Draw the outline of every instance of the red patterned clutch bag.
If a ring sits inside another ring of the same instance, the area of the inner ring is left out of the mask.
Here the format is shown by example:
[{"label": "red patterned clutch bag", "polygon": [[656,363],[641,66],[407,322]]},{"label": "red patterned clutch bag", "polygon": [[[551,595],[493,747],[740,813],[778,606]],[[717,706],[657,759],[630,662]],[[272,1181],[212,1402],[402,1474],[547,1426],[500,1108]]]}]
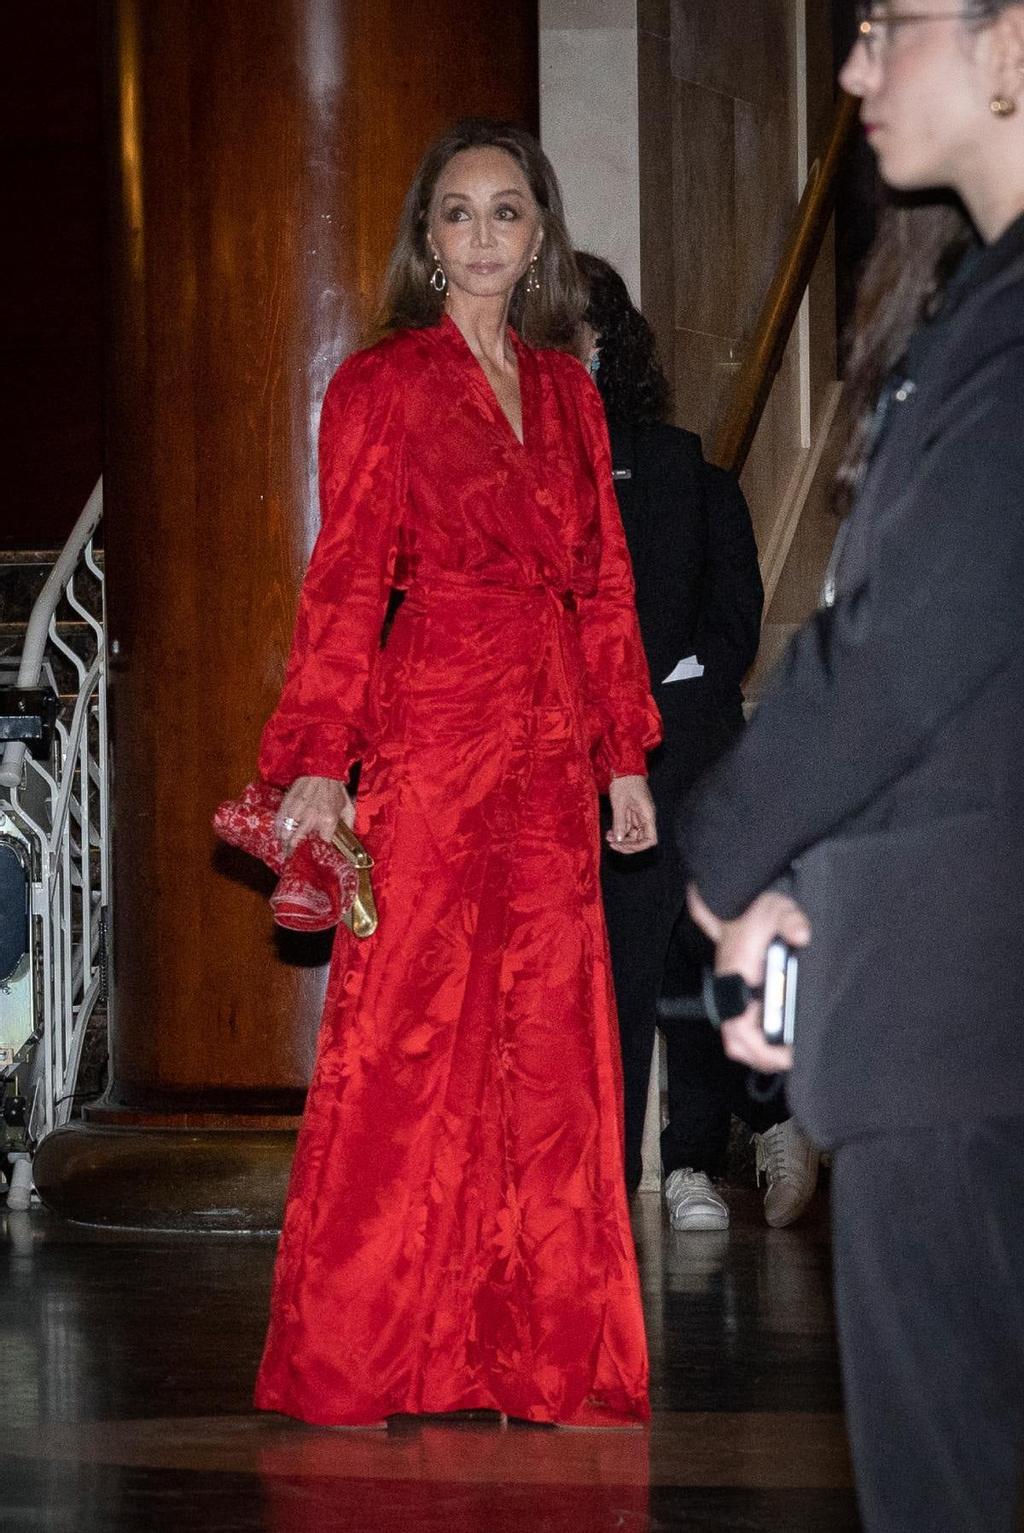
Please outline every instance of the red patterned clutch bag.
[{"label": "red patterned clutch bag", "polygon": [[316,931],[329,929],[343,920],[357,937],[369,936],[376,929],[377,919],[369,877],[373,861],[352,832],[340,825],[332,846],[315,836],[306,837],[286,859],[275,832],[275,817],[283,796],[280,790],[263,783],[250,784],[239,799],[220,804],[212,823],[219,838],[259,859],[281,876],[270,900],[276,923],[291,930]]}]

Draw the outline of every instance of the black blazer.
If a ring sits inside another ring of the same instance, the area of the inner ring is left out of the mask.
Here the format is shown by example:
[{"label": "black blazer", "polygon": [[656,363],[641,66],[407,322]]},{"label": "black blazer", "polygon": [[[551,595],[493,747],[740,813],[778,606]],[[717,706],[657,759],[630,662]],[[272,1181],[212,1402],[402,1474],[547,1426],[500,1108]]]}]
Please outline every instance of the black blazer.
[{"label": "black blazer", "polygon": [[797,635],[773,685],[740,742],[709,780],[684,821],[684,857],[706,900],[722,916],[736,916],[756,894],[789,873],[815,932],[802,960],[792,1107],[814,1138],[828,1146],[857,1135],[1024,1111],[1024,224],[1023,220],[986,254],[910,350],[910,376],[895,380],[881,409],[883,432],[847,525],[833,607],[823,610]]},{"label": "black blazer", "polygon": [[[757,655],[763,595],[756,545],[746,502],[734,477],[705,462],[697,435],[665,424],[632,425],[610,422],[614,480],[634,570],[640,631],[651,671],[653,694],[664,719],[665,743],[652,761],[653,779],[669,777],[688,787],[719,754],[742,724],[742,680]],[[693,653],[706,669],[703,678],[666,683],[665,679],[680,661]]]}]

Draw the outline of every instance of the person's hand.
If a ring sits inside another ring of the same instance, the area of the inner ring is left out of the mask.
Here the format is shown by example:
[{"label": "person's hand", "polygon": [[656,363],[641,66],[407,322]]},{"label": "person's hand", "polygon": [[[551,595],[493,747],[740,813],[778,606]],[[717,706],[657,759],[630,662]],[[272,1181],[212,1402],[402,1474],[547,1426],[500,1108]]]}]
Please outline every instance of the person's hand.
[{"label": "person's hand", "polygon": [[[715,944],[715,974],[738,973],[751,987],[764,984],[767,949],[774,938],[779,935],[792,947],[805,947],[811,938],[810,925],[804,912],[787,896],[771,891],[758,896],[739,918],[721,921],[710,909],[692,884],[688,891],[688,907],[693,920]],[[762,1031],[762,1004],[756,1000],[739,1018],[723,1023],[721,1030],[723,1048],[728,1056],[766,1074],[790,1070],[793,1062],[791,1047],[767,1044]]]},{"label": "person's hand", "polygon": [[284,796],[275,819],[275,828],[284,853],[289,856],[306,836],[316,834],[329,844],[341,819],[351,828],[355,817],[355,808],[343,782],[323,777],[304,776],[296,779]]},{"label": "person's hand", "polygon": [[629,855],[654,847],[657,843],[655,806],[645,777],[641,775],[630,775],[611,779],[609,797],[612,813],[612,826],[606,834],[606,841],[615,851]]}]

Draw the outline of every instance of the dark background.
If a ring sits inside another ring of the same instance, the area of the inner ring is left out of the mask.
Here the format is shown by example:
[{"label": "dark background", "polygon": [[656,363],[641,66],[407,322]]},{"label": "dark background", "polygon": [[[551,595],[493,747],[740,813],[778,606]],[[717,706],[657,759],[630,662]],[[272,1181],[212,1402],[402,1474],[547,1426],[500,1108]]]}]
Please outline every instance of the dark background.
[{"label": "dark background", "polygon": [[[4,457],[6,486],[0,532],[0,546],[46,548],[62,544],[102,467],[103,223],[99,27],[96,0],[65,0],[59,5],[12,6],[5,18],[6,88],[0,99],[0,149],[9,215],[0,333],[5,409]],[[876,178],[871,154],[858,136],[840,185],[837,224],[839,323],[844,332],[851,314],[856,277],[873,234]],[[836,64],[844,58],[856,31],[854,0],[832,0]]]},{"label": "dark background", "polygon": [[13,5],[4,9],[5,82],[0,97],[0,155],[8,214],[4,242],[7,270],[0,310],[0,353],[2,357],[5,491],[0,536],[2,546],[45,548],[61,545],[94,485],[102,464],[102,267],[101,119],[98,17],[95,0],[63,0],[62,4]]},{"label": "dark background", "polygon": [[[857,133],[842,170],[838,191],[836,227],[838,320],[842,354],[843,341],[851,320],[858,277],[874,235],[879,185],[873,156],[863,135]],[[832,0],[834,58],[837,73],[857,36],[856,0]]]}]

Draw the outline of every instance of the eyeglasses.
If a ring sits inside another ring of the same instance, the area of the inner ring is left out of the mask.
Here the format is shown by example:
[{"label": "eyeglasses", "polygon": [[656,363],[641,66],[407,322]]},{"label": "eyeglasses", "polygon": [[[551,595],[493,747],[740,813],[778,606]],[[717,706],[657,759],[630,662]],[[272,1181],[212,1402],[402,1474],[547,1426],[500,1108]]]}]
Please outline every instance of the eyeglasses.
[{"label": "eyeglasses", "polygon": [[962,20],[975,19],[985,15],[988,8],[984,5],[975,6],[968,10],[922,13],[905,12],[892,15],[874,15],[872,6],[864,5],[857,8],[858,26],[858,40],[864,44],[869,57],[873,60],[888,50],[901,27],[942,20]]}]

